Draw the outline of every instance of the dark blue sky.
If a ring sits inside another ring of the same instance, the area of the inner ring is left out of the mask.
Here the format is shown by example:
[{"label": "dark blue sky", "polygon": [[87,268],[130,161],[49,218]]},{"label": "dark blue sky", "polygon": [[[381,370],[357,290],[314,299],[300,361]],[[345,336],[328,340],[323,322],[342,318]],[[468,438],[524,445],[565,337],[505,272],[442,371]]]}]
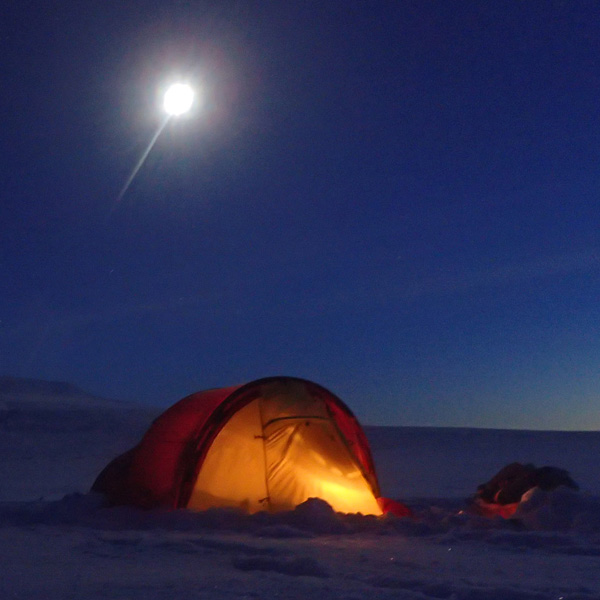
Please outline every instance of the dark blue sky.
[{"label": "dark blue sky", "polygon": [[[194,391],[279,374],[315,380],[343,398],[363,422],[374,424],[471,426],[575,429],[600,428],[600,8],[597,2],[445,1],[244,2],[138,1],[74,3],[20,0],[4,8],[0,20],[1,81],[0,246],[0,373],[70,381],[96,394],[165,406]],[[170,122],[121,202],[116,202],[120,190],[162,120],[159,93],[178,75],[202,87],[205,104],[190,118]]]}]

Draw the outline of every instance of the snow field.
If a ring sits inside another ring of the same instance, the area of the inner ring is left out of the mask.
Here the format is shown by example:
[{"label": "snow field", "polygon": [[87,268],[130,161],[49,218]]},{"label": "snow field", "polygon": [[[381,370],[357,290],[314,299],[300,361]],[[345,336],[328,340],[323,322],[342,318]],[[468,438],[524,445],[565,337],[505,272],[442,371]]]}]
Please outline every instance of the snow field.
[{"label": "snow field", "polygon": [[[415,520],[336,515],[323,501],[310,500],[291,513],[246,515],[220,510],[197,513],[186,511],[140,511],[129,508],[104,509],[100,496],[87,493],[96,475],[110,459],[135,443],[158,412],[68,393],[0,397],[0,558],[3,574],[0,578],[0,599],[61,599],[151,600],[183,597],[208,599],[277,598],[361,599],[534,600],[598,600],[600,596],[600,488],[596,471],[600,434],[403,428],[367,428],[384,494],[407,502],[416,512]],[[567,468],[582,487],[580,494],[562,489],[552,493],[533,492],[519,510],[519,523],[481,518],[468,511],[467,496],[505,464],[515,460]]]}]

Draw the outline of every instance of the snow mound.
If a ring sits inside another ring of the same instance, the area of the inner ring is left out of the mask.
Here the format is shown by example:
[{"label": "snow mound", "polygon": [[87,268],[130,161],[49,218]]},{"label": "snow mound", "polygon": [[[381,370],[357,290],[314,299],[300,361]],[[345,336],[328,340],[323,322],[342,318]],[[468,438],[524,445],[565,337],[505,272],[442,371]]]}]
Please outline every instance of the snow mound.
[{"label": "snow mound", "polygon": [[80,526],[103,530],[150,530],[234,532],[275,539],[308,539],[324,536],[353,536],[360,535],[420,537],[441,537],[447,540],[498,540],[497,533],[531,535],[530,539],[541,539],[536,534],[575,534],[600,541],[600,498],[583,495],[563,488],[550,492],[532,490],[522,502],[513,519],[491,518],[472,513],[462,504],[424,499],[421,506],[414,506],[415,517],[399,518],[392,515],[377,517],[369,515],[336,513],[324,500],[311,498],[290,511],[275,513],[260,512],[251,515],[240,511],[226,508],[198,512],[186,510],[144,510],[131,507],[106,507],[102,494],[70,494],[59,500],[52,501],[12,502],[0,503],[0,526]]},{"label": "snow mound", "polygon": [[600,498],[578,493],[566,487],[561,487],[553,491],[545,491],[535,488],[527,492],[518,506],[513,518],[522,524],[525,528],[533,530],[565,531],[570,530],[586,533],[600,533]]}]

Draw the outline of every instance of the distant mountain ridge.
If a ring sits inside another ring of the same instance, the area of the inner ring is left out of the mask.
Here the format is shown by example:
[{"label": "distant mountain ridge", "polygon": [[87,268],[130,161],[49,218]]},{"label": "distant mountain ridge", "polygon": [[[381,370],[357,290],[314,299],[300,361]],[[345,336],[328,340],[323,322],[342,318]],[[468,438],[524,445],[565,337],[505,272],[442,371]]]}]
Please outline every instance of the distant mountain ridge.
[{"label": "distant mountain ridge", "polygon": [[93,396],[93,395],[68,382],[52,381],[6,376],[0,376],[0,394],[33,394],[59,396]]},{"label": "distant mountain ridge", "polygon": [[64,406],[86,408],[97,406],[127,407],[130,403],[97,396],[82,389],[70,383],[61,381],[51,381],[10,376],[0,376],[0,408],[23,406],[24,401],[29,406],[37,405],[38,408]]}]

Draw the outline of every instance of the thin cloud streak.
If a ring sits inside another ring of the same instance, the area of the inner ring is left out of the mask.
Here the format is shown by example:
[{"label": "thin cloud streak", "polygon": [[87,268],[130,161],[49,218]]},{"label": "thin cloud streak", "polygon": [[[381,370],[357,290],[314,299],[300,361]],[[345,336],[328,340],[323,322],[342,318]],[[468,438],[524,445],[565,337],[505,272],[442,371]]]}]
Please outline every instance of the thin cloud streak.
[{"label": "thin cloud streak", "polygon": [[[539,258],[518,264],[497,265],[476,271],[443,273],[438,276],[407,283],[396,282],[392,285],[384,281],[375,286],[349,289],[339,289],[324,288],[317,292],[296,311],[296,318],[313,318],[330,312],[332,308],[336,309],[401,301],[412,302],[433,296],[463,294],[477,289],[506,287],[528,281],[561,277],[577,274],[600,272],[600,251],[593,250],[586,252],[569,253]],[[164,313],[173,314],[197,309],[202,306],[214,318],[227,317],[226,310],[230,304],[221,292],[216,294],[204,293],[126,303],[106,309],[94,309],[86,312],[63,314],[53,311],[47,313],[45,319],[38,319],[36,341],[33,345],[32,355],[28,357],[28,365],[32,364],[52,336],[64,336],[97,324],[107,325],[114,322],[141,318],[147,315]],[[254,296],[246,297],[246,307],[251,313],[260,311],[261,299]],[[231,297],[238,297],[235,289],[231,289]],[[4,334],[8,333],[9,328],[4,326]],[[40,320],[45,321],[40,328]]]},{"label": "thin cloud streak", "polygon": [[559,277],[590,272],[600,271],[600,252],[594,250],[589,252],[570,253],[539,258],[518,264],[493,265],[488,268],[469,272],[458,272],[446,273],[409,284],[405,290],[399,293],[407,300],[416,299],[426,296],[444,294],[456,294],[479,288],[500,287],[507,287],[521,282]]}]

